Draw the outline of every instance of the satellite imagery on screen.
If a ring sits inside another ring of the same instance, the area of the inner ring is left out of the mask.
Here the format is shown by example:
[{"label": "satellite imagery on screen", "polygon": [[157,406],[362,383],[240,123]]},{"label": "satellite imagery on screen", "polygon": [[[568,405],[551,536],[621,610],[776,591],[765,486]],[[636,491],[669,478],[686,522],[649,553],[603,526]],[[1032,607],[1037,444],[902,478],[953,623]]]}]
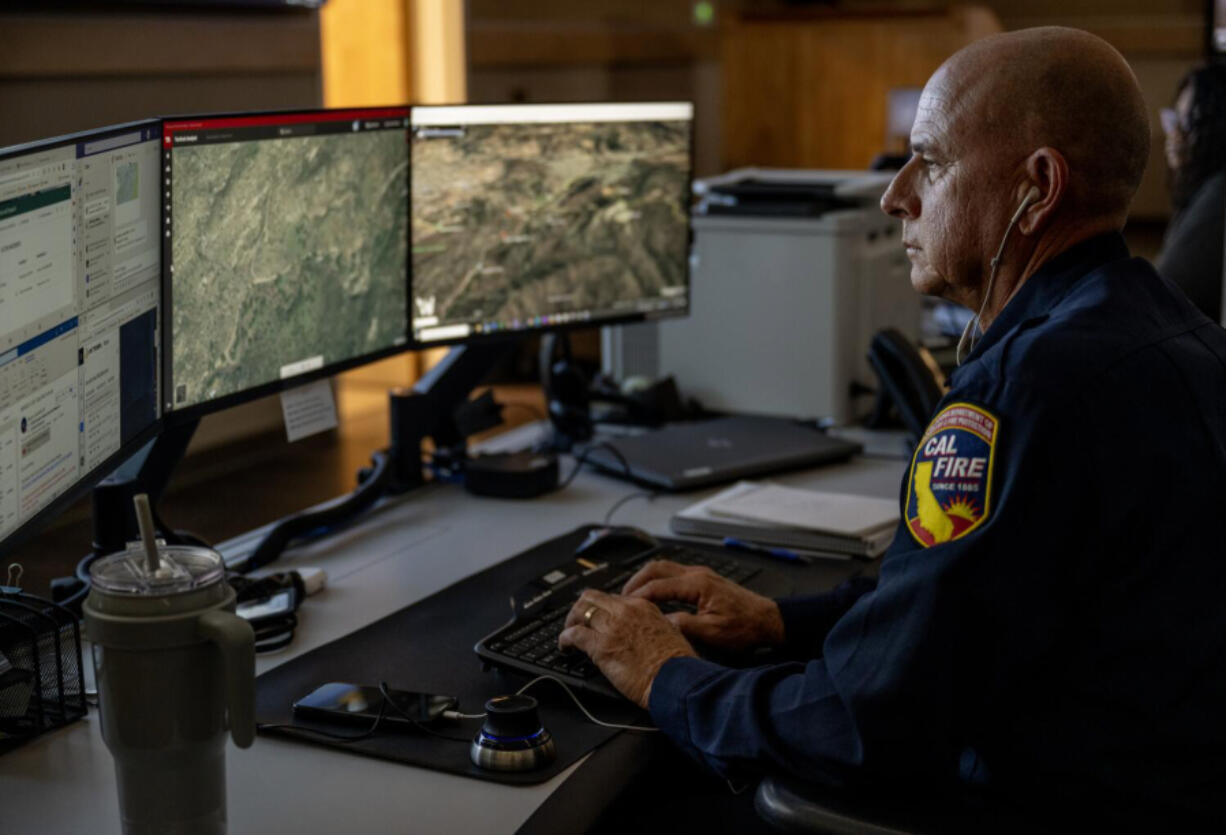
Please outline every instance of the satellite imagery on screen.
[{"label": "satellite imagery on screen", "polygon": [[173,381],[175,406],[193,404],[280,379],[288,366],[306,370],[404,343],[407,330],[407,147],[402,129],[179,147],[174,156],[173,319]]},{"label": "satellite imagery on screen", "polygon": [[415,128],[413,139],[413,284],[415,320],[427,317],[440,323],[527,320],[544,313],[631,308],[641,300],[685,293],[690,126],[687,121],[643,121],[639,122],[486,124]]}]

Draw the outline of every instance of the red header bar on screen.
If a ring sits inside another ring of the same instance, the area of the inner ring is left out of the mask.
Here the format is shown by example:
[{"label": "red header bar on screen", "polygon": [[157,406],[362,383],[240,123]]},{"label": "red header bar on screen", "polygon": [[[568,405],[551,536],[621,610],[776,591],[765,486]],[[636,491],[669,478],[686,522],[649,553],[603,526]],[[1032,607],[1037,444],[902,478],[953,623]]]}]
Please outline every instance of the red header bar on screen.
[{"label": "red header bar on screen", "polygon": [[409,114],[409,107],[352,109],[211,118],[206,118],[167,122],[163,124],[164,144],[171,145],[171,135],[176,132],[245,127],[270,126],[319,122],[348,121],[358,119],[407,118]]}]

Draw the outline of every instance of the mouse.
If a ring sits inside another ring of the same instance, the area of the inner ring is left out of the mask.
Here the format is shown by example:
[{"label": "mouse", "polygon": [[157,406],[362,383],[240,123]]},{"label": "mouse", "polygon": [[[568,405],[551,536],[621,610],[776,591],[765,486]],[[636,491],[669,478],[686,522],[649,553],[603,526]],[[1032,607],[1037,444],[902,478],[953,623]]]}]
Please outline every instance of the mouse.
[{"label": "mouse", "polygon": [[659,540],[641,529],[630,526],[607,526],[593,528],[583,542],[575,549],[574,556],[597,561],[603,561],[613,558],[631,556],[660,546]]}]

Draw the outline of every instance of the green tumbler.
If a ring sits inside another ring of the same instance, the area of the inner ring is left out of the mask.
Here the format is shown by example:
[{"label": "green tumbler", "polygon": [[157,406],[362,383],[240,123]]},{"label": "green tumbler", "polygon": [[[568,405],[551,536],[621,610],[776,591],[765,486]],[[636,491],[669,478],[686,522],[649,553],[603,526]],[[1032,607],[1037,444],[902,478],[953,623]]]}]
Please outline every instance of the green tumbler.
[{"label": "green tumbler", "polygon": [[132,543],[127,551],[99,559],[91,567],[92,588],[83,608],[87,635],[93,645],[102,734],[115,763],[123,831],[130,834],[209,835],[226,832],[225,741],[227,727],[237,747],[248,748],[254,739],[254,633],[249,623],[235,615],[235,592],[225,581],[225,567],[219,554],[207,548],[158,545],[158,566],[153,571],[140,543]]}]

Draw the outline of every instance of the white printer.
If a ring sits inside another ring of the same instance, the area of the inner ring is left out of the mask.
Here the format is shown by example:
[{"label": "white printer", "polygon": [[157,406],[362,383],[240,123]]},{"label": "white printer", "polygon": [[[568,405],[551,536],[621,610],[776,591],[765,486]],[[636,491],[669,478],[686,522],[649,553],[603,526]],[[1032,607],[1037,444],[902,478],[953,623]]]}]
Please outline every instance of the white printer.
[{"label": "white printer", "polygon": [[689,317],[603,329],[603,370],[616,378],[674,376],[683,394],[697,398],[708,408],[722,411],[826,419],[846,425],[871,411],[873,397],[853,395],[858,386],[877,386],[866,357],[872,335],[881,328],[894,327],[913,340],[919,337],[922,302],[909,283],[909,265],[900,238],[900,222],[883,214],[877,204],[892,176],[888,173],[744,168],[693,183],[699,202],[694,214]]}]

